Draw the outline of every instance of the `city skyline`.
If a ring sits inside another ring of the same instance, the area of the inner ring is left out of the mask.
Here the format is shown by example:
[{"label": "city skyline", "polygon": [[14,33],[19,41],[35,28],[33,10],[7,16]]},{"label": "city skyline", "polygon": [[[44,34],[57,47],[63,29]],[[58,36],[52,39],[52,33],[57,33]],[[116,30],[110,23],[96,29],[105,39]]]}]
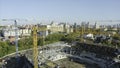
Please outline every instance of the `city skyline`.
[{"label": "city skyline", "polygon": [[[31,20],[35,22],[37,19],[37,23],[40,22],[52,22],[50,21],[64,22],[75,23],[73,22],[82,23],[80,22],[84,21],[88,22],[86,21],[107,20],[120,20],[120,15],[119,17],[120,10],[119,6],[120,6],[119,2],[120,2],[119,0],[108,0],[110,1],[104,0],[90,0],[92,1],[86,0],[55,0],[24,0],[0,0],[0,19],[18,19],[27,19]],[[100,24],[109,24],[109,22],[103,23],[103,22]],[[120,23],[120,22],[113,23],[116,24]],[[94,24],[94,22],[91,23]],[[0,23],[0,24],[4,24],[2,23]],[[112,24],[111,22],[110,24]]]}]

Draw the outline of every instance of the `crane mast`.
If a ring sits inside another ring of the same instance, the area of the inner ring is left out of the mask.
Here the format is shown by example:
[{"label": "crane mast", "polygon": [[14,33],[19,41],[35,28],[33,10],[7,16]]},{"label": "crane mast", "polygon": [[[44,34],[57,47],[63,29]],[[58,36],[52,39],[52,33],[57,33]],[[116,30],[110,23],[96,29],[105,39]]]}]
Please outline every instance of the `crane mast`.
[{"label": "crane mast", "polygon": [[34,44],[33,50],[33,54],[34,64],[34,68],[38,68],[38,54],[37,41],[37,27],[35,25],[33,28],[33,46]]},{"label": "crane mast", "polygon": [[15,39],[16,51],[16,57],[18,57],[18,33],[17,29],[18,31],[17,24],[16,20],[14,21],[15,23]]}]

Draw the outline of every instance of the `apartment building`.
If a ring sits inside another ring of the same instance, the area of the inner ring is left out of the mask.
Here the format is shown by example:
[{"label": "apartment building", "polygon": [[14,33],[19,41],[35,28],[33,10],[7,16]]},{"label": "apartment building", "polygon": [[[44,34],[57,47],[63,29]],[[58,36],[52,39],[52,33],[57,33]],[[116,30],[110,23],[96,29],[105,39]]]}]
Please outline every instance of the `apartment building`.
[{"label": "apartment building", "polygon": [[65,23],[59,23],[59,24],[54,22],[50,22],[52,23],[47,25],[42,25],[38,24],[38,26],[39,30],[38,28],[39,33],[40,33],[46,36],[49,34],[56,33],[69,33],[73,32],[73,26],[70,25]]},{"label": "apartment building", "polygon": [[[2,33],[3,37],[7,38],[11,36],[14,37],[16,35],[15,32],[15,27],[13,26],[7,26],[7,27],[2,29]],[[31,34],[31,29],[29,28],[25,28],[19,27],[17,30],[17,35],[20,36],[30,36]]]}]

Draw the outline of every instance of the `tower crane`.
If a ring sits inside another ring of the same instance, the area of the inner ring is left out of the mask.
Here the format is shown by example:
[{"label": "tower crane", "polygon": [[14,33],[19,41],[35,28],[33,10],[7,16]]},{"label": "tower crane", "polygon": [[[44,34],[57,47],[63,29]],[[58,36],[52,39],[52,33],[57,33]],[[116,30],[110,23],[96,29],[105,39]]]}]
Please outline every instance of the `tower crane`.
[{"label": "tower crane", "polygon": [[[42,32],[46,30],[46,27],[40,27],[34,26],[33,29],[33,54],[34,64],[34,68],[38,68],[38,49],[37,44],[38,46],[37,41],[37,31],[42,31]],[[44,34],[42,34],[43,44],[44,46]]]},{"label": "tower crane", "polygon": [[16,52],[16,67],[18,67],[19,62],[18,57],[19,53],[18,55],[18,28],[16,19],[2,19],[2,21],[14,21],[14,26],[15,36],[15,40]]},{"label": "tower crane", "polygon": [[33,54],[34,64],[34,68],[38,68],[38,53],[37,40],[37,27],[35,25],[33,28]]}]

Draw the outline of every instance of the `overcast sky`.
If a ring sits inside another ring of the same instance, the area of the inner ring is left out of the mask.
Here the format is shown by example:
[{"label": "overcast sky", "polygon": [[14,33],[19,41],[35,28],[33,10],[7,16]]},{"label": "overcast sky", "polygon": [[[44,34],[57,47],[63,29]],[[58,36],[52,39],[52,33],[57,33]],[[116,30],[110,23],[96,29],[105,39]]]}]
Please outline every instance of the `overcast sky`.
[{"label": "overcast sky", "polygon": [[[47,23],[51,21],[52,21],[61,22],[59,21],[66,22],[74,23],[75,22],[80,23],[82,21],[89,21],[94,20],[92,21],[99,20],[120,20],[120,0],[0,0],[0,19],[26,19],[35,21],[30,23],[35,23],[36,21],[34,20],[37,20],[37,22],[43,22]],[[108,24],[108,22],[106,23],[100,22],[103,24]],[[21,24],[26,23],[24,22],[20,22]],[[5,24],[2,22],[0,22],[0,24]],[[30,22],[25,22],[28,23]],[[118,21],[117,23],[119,23]]]}]

